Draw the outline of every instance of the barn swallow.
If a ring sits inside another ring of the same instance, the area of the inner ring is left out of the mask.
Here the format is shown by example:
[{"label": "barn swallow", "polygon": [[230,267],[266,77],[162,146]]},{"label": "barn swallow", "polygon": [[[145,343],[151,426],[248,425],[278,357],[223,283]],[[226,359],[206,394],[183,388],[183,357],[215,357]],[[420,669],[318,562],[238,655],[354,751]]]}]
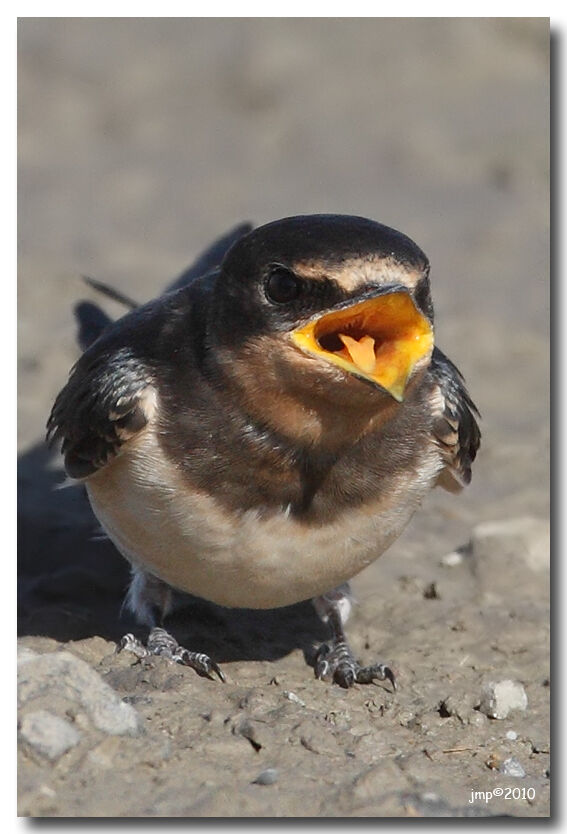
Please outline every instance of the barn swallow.
[{"label": "barn swallow", "polygon": [[310,599],[333,633],[315,657],[315,674],[344,686],[394,678],[391,668],[382,662],[363,667],[354,659],[343,628],[351,608],[348,581],[379,557],[401,533],[429,490],[437,485],[456,492],[468,483],[480,439],[476,410],[458,370],[435,345],[428,258],[406,235],[366,218],[337,215],[292,216],[257,228],[240,227],[225,238],[161,296],[134,309],[113,323],[101,313],[93,331],[84,328],[83,343],[89,344],[57,398],[48,423],[48,440],[61,439],[67,475],[84,483],[95,514],[111,540],[132,565],[132,580],[125,603],[150,631],[146,647],[127,634],[122,645],[142,653],[162,653],[207,675],[223,673],[209,656],[182,648],[162,626],[175,588],[228,607],[275,608]]}]

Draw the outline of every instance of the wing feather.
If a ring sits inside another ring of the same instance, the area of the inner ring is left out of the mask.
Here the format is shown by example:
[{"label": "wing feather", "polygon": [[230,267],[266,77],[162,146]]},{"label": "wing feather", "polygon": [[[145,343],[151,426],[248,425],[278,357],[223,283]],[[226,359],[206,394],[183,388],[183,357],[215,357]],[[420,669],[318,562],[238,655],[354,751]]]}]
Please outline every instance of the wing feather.
[{"label": "wing feather", "polygon": [[429,372],[436,383],[434,391],[434,409],[433,436],[441,451],[446,466],[438,478],[438,484],[451,492],[459,491],[471,482],[471,466],[476,456],[480,443],[481,434],[476,418],[481,416],[467,391],[463,377],[457,368],[439,349],[435,347]]},{"label": "wing feather", "polygon": [[61,440],[67,474],[73,478],[85,478],[104,466],[119,453],[121,446],[145,427],[155,408],[155,394],[150,375],[139,359],[132,355],[128,349],[122,348],[110,355],[105,351],[94,350],[94,355],[89,351],[79,360],[71,372],[69,380],[56,399],[48,422],[47,433],[48,443]]}]

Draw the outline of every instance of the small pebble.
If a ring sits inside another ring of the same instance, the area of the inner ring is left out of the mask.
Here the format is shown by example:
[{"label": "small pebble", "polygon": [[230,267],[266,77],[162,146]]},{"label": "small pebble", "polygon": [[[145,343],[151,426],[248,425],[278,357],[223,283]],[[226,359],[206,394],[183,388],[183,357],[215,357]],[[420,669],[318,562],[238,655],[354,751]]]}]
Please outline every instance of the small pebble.
[{"label": "small pebble", "polygon": [[110,735],[139,735],[142,731],[142,721],[135,708],[121,700],[117,693],[103,680],[101,676],[84,661],[67,651],[58,651],[30,657],[25,656],[18,668],[18,698],[22,705],[49,694],[55,701],[63,699],[81,707],[88,715],[91,723],[95,728]]},{"label": "small pebble", "polygon": [[492,770],[501,770],[504,762],[501,755],[497,752],[491,752],[485,762],[486,766]]},{"label": "small pebble", "polygon": [[285,690],[284,689],[283,694],[286,698],[292,702],[296,703],[305,708],[305,702],[300,699],[294,692]]},{"label": "small pebble", "polygon": [[520,763],[517,759],[511,757],[505,760],[499,768],[500,772],[505,775],[518,778],[524,778],[526,775],[525,771]]},{"label": "small pebble", "polygon": [[454,551],[447,554],[440,559],[440,565],[447,567],[454,567],[460,565],[463,561],[463,555],[458,551]]},{"label": "small pebble", "polygon": [[273,784],[278,781],[279,774],[276,768],[267,768],[258,775],[255,780],[253,780],[252,784],[257,784],[266,786]]},{"label": "small pebble", "polygon": [[528,705],[528,701],[526,693],[523,686],[518,682],[510,680],[503,680],[496,682],[492,681],[486,684],[483,690],[480,702],[478,706],[479,710],[490,718],[499,719],[503,719],[507,717],[512,710],[526,710]]},{"label": "small pebble", "polygon": [[20,734],[36,751],[53,761],[57,759],[64,753],[79,743],[81,735],[70,722],[44,710],[39,710],[25,715],[21,722]]},{"label": "small pebble", "polygon": [[484,727],[488,721],[488,718],[483,714],[475,710],[467,718],[467,724],[473,727],[480,728]]},{"label": "small pebble", "polygon": [[466,692],[459,695],[451,694],[442,702],[439,711],[442,716],[456,716],[463,724],[467,722],[473,708],[473,704],[474,698]]},{"label": "small pebble", "polygon": [[506,738],[509,740],[513,741],[517,740],[518,736],[518,735],[515,731],[511,730],[508,730],[506,734]]}]

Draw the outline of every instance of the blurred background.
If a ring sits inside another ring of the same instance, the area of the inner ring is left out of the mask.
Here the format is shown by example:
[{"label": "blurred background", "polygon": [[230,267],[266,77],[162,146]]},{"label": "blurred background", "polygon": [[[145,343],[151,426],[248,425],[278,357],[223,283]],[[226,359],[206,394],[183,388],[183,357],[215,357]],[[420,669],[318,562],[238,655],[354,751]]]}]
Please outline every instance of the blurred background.
[{"label": "blurred background", "polygon": [[[437,342],[462,370],[481,412],[484,443],[470,490],[460,500],[442,494],[431,497],[436,513],[423,513],[386,558],[386,565],[425,552],[443,552],[464,542],[473,523],[530,513],[548,515],[549,80],[548,19],[30,19],[19,22],[19,342],[20,566],[28,588],[38,589],[38,575],[71,565],[100,583],[100,551],[85,543],[93,524],[81,493],[51,491],[62,475],[41,442],[52,403],[78,353],[71,305],[94,294],[79,279],[83,273],[110,283],[141,302],[156,294],[216,237],[242,219],[259,224],[296,213],[331,212],[365,215],[405,232],[429,255],[437,322]],[[123,567],[106,544],[109,563],[109,585],[124,583]],[[38,604],[27,613],[26,630],[38,629]],[[124,311],[113,302],[101,302],[114,317]]]}]

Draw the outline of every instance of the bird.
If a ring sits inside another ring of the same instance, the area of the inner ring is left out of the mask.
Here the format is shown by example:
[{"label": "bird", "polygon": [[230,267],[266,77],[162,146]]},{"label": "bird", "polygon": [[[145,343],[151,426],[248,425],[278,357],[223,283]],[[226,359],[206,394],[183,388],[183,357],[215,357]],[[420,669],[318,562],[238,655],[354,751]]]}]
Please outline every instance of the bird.
[{"label": "bird", "polygon": [[115,322],[89,301],[77,307],[83,351],[55,401],[47,425],[47,440],[60,443],[68,479],[85,485],[94,514],[117,549],[130,562],[132,575],[124,603],[148,633],[145,643],[128,633],[119,645],[140,655],[160,654],[210,677],[226,678],[216,661],[205,654],[179,645],[164,625],[177,590],[232,608],[274,609],[310,599],[331,634],[314,655],[315,676],[343,687],[397,679],[390,665],[381,661],[362,666],[351,649],[344,627],[354,605],[349,581],[378,558],[398,538],[430,490],[438,486],[457,493],[471,481],[471,466],[480,444],[479,415],[458,369],[435,344],[429,259],[407,235],[369,218],[339,214],[294,215],[255,227],[244,223],[225,235],[158,297],[141,305],[115,291],[107,291],[131,309]]}]

